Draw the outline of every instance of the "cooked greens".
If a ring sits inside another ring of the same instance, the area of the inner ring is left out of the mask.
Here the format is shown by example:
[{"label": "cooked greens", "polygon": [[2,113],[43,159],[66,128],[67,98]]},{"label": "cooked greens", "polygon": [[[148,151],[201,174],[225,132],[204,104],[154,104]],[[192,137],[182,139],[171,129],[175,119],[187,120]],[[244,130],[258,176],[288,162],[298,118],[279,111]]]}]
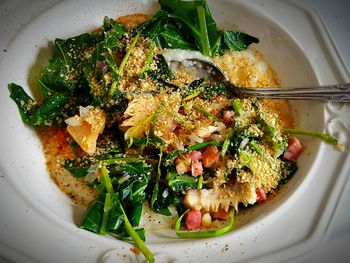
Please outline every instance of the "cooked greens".
[{"label": "cooked greens", "polygon": [[259,43],[258,39],[241,32],[223,30],[219,30],[207,4],[205,1],[160,0],[161,10],[156,13],[151,19],[141,24],[138,28],[144,36],[149,37],[154,40],[157,45],[163,48],[169,48],[191,50],[200,50],[204,55],[211,56],[222,54],[226,50],[244,50],[252,43]]},{"label": "cooked greens", "polygon": [[[329,135],[316,132],[292,129],[282,129],[277,115],[270,111],[257,99],[236,99],[223,84],[213,85],[202,79],[192,79],[186,74],[180,75],[168,65],[162,53],[164,49],[179,49],[197,51],[208,57],[219,56],[226,52],[241,51],[260,40],[245,33],[218,29],[206,1],[159,0],[161,9],[154,15],[130,31],[120,23],[110,18],[105,17],[101,30],[65,39],[56,39],[53,53],[40,77],[38,85],[42,99],[37,101],[30,97],[21,86],[13,83],[9,84],[10,97],[16,104],[23,122],[27,125],[49,127],[55,126],[64,138],[56,146],[58,164],[74,177],[77,183],[85,184],[94,190],[96,196],[79,227],[101,235],[110,234],[120,239],[132,241],[150,262],[154,261],[153,256],[143,242],[146,238],[145,231],[140,222],[144,207],[165,216],[173,216],[174,207],[177,212],[176,233],[179,237],[193,238],[200,237],[213,237],[229,232],[234,225],[234,212],[241,204],[248,206],[265,200],[266,196],[281,184],[290,179],[297,170],[296,159],[303,149],[301,143],[289,134],[309,135],[319,137],[329,143],[338,144],[337,140]],[[179,231],[184,217],[187,229],[200,229],[201,211],[214,220],[225,220],[229,223],[222,228],[205,231]]]}]

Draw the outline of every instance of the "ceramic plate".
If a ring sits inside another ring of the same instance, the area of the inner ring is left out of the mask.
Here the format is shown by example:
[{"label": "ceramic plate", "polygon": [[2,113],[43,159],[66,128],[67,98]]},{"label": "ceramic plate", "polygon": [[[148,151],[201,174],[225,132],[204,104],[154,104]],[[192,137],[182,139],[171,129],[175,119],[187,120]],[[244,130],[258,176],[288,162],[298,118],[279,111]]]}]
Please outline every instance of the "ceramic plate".
[{"label": "ceramic plate", "polygon": [[[131,252],[132,245],[109,237],[99,236],[77,228],[85,209],[73,204],[56,186],[47,174],[41,145],[33,130],[22,124],[16,106],[9,98],[7,83],[14,82],[23,86],[29,92],[36,84],[40,73],[50,55],[52,41],[56,38],[66,38],[95,29],[102,24],[104,16],[114,17],[132,13],[153,14],[158,7],[154,1],[107,1],[77,0],[72,1],[41,3],[28,0],[42,12],[33,14],[26,25],[9,44],[7,51],[1,55],[0,121],[1,125],[0,192],[0,255],[14,261],[69,262],[131,262],[144,260],[142,256]],[[157,231],[147,234],[147,245],[155,255],[156,262],[226,262],[286,260],[309,251],[324,237],[349,170],[348,150],[340,152],[316,139],[303,137],[302,141],[307,147],[299,162],[300,169],[280,194],[272,200],[240,214],[233,232],[217,238],[189,240],[178,239],[172,231]],[[262,52],[267,60],[276,71],[284,86],[315,85],[349,81],[349,77],[341,63],[323,26],[315,15],[305,7],[282,1],[222,1],[208,1],[214,16],[221,27],[243,31],[260,38],[260,42],[256,48]],[[293,102],[294,114],[298,121],[297,126],[304,129],[326,130],[339,138],[343,144],[348,145],[349,125],[349,106],[329,103]],[[25,11],[25,5],[17,10],[17,18]]]}]

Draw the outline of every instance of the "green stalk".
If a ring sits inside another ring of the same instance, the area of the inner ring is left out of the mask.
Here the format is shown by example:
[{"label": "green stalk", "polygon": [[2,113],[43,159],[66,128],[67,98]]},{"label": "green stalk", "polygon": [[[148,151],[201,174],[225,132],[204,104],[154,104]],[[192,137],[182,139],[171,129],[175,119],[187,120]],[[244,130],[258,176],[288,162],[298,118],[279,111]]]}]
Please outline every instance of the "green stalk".
[{"label": "green stalk", "polygon": [[162,157],[163,153],[161,149],[160,151],[159,158],[157,169],[157,172],[156,183],[153,190],[151,198],[151,208],[153,209],[154,202],[157,200],[158,193],[159,187],[159,181],[161,174],[161,167]]},{"label": "green stalk", "polygon": [[241,115],[242,105],[242,103],[240,99],[234,99],[232,103],[232,106],[236,115],[239,116]]},{"label": "green stalk", "polygon": [[107,169],[105,164],[103,162],[101,169],[101,176],[100,176],[104,183],[106,189],[108,193],[113,194],[114,194],[114,189],[112,184],[110,180],[109,173]]},{"label": "green stalk", "polygon": [[212,145],[221,147],[222,145],[222,143],[221,142],[213,141],[207,141],[209,142],[198,143],[200,144],[193,145],[190,147],[182,151],[176,151],[167,155],[166,160],[172,159],[177,157],[182,154],[203,148],[209,145]]},{"label": "green stalk", "polygon": [[101,227],[100,230],[100,234],[102,235],[106,235],[107,233],[107,227],[110,211],[112,209],[113,205],[112,198],[111,200],[111,195],[110,193],[106,193],[105,201],[104,206],[104,210]]},{"label": "green stalk", "polygon": [[145,60],[145,63],[143,67],[142,72],[141,74],[145,73],[149,68],[149,66],[152,60],[153,56],[153,54],[154,42],[152,41],[150,45],[149,52]]},{"label": "green stalk", "polygon": [[118,85],[117,81],[113,81],[110,88],[109,89],[108,95],[111,97],[112,97],[117,87],[117,83]]},{"label": "green stalk", "polygon": [[330,144],[335,145],[339,145],[338,142],[338,140],[329,134],[327,133],[322,133],[317,131],[311,130],[292,129],[286,129],[288,128],[282,130],[286,133],[289,134],[294,134],[310,136],[319,138],[323,141]]},{"label": "green stalk", "polygon": [[[57,47],[59,48],[60,52],[63,57],[63,58],[65,65],[69,66],[68,65],[68,62],[64,52],[63,51],[60,43],[57,43]],[[63,44],[65,42],[64,40]]]},{"label": "green stalk", "polygon": [[221,120],[219,119],[214,115],[210,112],[206,110],[198,105],[194,104],[193,107],[193,108],[207,116],[216,121],[221,122]]},{"label": "green stalk", "polygon": [[226,137],[222,147],[221,156],[224,157],[227,151],[232,138],[235,131],[234,128],[232,128]]},{"label": "green stalk", "polygon": [[180,216],[176,222],[175,227],[176,234],[178,237],[185,238],[201,238],[216,237],[224,234],[232,230],[234,223],[234,213],[232,208],[230,211],[230,220],[228,225],[222,228],[216,230],[206,231],[180,231],[181,222],[184,216],[189,210],[189,209],[186,211]]},{"label": "green stalk", "polygon": [[192,99],[193,98],[197,97],[201,92],[202,91],[197,91],[195,92],[194,92],[183,99],[184,102]]},{"label": "green stalk", "polygon": [[130,236],[134,242],[136,246],[142,253],[145,257],[147,261],[153,263],[154,261],[154,257],[152,253],[147,247],[134,229],[131,224],[127,217],[127,216],[121,204],[120,206],[121,210],[123,214],[124,222],[125,229]]},{"label": "green stalk", "polygon": [[197,6],[197,11],[199,23],[201,38],[200,44],[202,48],[202,51],[203,55],[209,56],[213,55],[211,53],[209,38],[207,28],[206,18],[205,13],[205,9],[201,6]]},{"label": "green stalk", "polygon": [[149,137],[153,137],[154,135],[154,133],[155,127],[160,117],[163,113],[164,111],[164,104],[161,104],[158,108],[151,123],[149,135]]},{"label": "green stalk", "polygon": [[129,48],[120,65],[119,68],[120,75],[122,75],[124,69],[128,59],[132,52],[140,36],[140,33],[138,33],[135,37]]},{"label": "green stalk", "polygon": [[198,189],[199,190],[203,188],[203,175],[201,174],[198,180],[197,190]]},{"label": "green stalk", "polygon": [[252,140],[252,142],[251,140],[249,144],[259,155],[263,156],[264,154],[264,150],[256,141]]}]

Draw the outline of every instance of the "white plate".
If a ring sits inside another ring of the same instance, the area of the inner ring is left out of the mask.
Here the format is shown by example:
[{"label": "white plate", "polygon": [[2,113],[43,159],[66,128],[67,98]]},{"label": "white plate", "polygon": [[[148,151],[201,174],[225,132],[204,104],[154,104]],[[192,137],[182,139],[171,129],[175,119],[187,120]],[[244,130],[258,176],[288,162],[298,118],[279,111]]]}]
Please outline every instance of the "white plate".
[{"label": "white plate", "polygon": [[[1,138],[0,179],[0,255],[15,261],[29,260],[47,262],[94,262],[143,261],[142,256],[137,256],[130,251],[131,245],[112,238],[99,236],[76,227],[83,212],[83,208],[75,207],[48,177],[40,143],[32,130],[21,123],[15,104],[8,98],[7,83],[14,82],[29,90],[35,83],[49,55],[48,43],[56,38],[66,38],[100,27],[105,15],[112,17],[130,13],[153,13],[158,7],[153,1],[132,1],[108,1],[78,0],[58,3],[32,19],[10,44],[0,63],[1,74],[0,107]],[[186,240],[175,238],[173,232],[165,231],[148,234],[146,243],[154,253],[156,260],[168,262],[203,262],[207,261],[236,262],[250,260],[269,261],[284,260],[304,253],[315,247],[325,235],[350,167],[348,151],[341,153],[316,139],[302,138],[307,148],[300,161],[300,169],[284,191],[277,197],[240,217],[233,232],[218,238],[198,240]],[[243,2],[223,0],[208,2],[218,23],[226,28],[237,29],[259,37],[260,42],[257,47],[277,72],[284,85],[296,86],[350,81],[322,25],[314,14],[304,7],[282,1],[255,1]],[[294,104],[299,122],[298,126],[307,129],[327,130],[339,137],[342,143],[349,145],[349,105],[298,102]],[[35,3],[42,9],[44,4]]]}]

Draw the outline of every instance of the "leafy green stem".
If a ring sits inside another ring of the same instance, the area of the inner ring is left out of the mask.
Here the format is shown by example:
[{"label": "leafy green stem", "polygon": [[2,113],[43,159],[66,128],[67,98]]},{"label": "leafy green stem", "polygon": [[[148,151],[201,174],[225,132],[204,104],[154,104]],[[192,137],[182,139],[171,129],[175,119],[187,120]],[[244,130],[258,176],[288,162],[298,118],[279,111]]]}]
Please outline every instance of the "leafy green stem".
[{"label": "leafy green stem", "polygon": [[156,182],[152,193],[151,200],[151,207],[153,210],[153,206],[156,200],[157,200],[159,188],[159,181],[161,174],[161,166],[163,151],[161,150],[159,155],[159,159],[157,169],[157,173]]},{"label": "leafy green stem", "polygon": [[108,170],[107,169],[105,164],[103,163],[102,162],[101,171],[101,176],[100,176],[103,181],[103,182],[108,193],[113,194],[114,194],[114,189],[110,179]]},{"label": "leafy green stem", "polygon": [[338,145],[338,140],[329,134],[328,133],[324,133],[312,130],[293,129],[289,129],[285,128],[287,129],[283,129],[283,133],[284,132],[288,134],[294,134],[310,136],[319,138],[325,142],[334,145]]},{"label": "leafy green stem", "polygon": [[230,220],[228,224],[224,227],[219,229],[207,231],[180,231],[181,222],[183,218],[185,215],[189,210],[185,211],[177,220],[175,226],[176,235],[179,237],[184,238],[199,238],[216,237],[224,234],[232,230],[234,223],[234,213],[232,208],[230,211]]},{"label": "leafy green stem", "polygon": [[211,52],[209,39],[207,27],[205,9],[202,7],[204,6],[197,6],[197,11],[199,23],[200,31],[201,35],[200,40],[200,44],[202,48],[202,53],[207,56],[212,56]]},{"label": "leafy green stem", "polygon": [[227,151],[232,138],[234,134],[235,130],[236,129],[232,128],[227,135],[224,142],[222,146],[221,156],[224,157]]},{"label": "leafy green stem", "polygon": [[215,121],[221,122],[222,121],[215,116],[215,115],[208,111],[198,105],[194,104],[193,107],[196,110],[200,112],[209,117]]},{"label": "leafy green stem", "polygon": [[123,71],[128,60],[132,52],[135,47],[138,40],[140,36],[140,33],[138,33],[133,40],[124,57],[119,67],[119,71],[122,76]]},{"label": "leafy green stem", "polygon": [[154,257],[151,251],[149,250],[140,237],[134,229],[131,224],[121,204],[120,203],[120,207],[123,214],[125,230],[126,230],[134,242],[136,246],[143,254],[148,261],[152,263],[154,262]]},{"label": "leafy green stem", "polygon": [[197,190],[198,188],[199,190],[203,188],[203,177],[202,173],[199,177],[197,186]]},{"label": "leafy green stem", "polygon": [[148,70],[153,57],[153,49],[155,45],[153,41],[152,41],[150,45],[148,54],[145,60],[145,63],[143,67],[142,72],[141,74],[145,73]]},{"label": "leafy green stem", "polygon": [[[67,59],[65,55],[65,52],[64,52],[60,43],[56,42],[56,44],[58,48],[59,49],[64,61],[65,65],[67,66],[69,65]],[[62,44],[66,42],[64,40],[64,42]]]},{"label": "leafy green stem", "polygon": [[158,108],[151,123],[150,128],[149,137],[153,137],[154,135],[154,131],[157,123],[161,115],[163,114],[165,106],[163,105],[165,104],[161,104]]},{"label": "leafy green stem", "polygon": [[112,200],[111,199],[111,195],[110,193],[106,193],[104,205],[104,210],[102,218],[102,222],[100,230],[100,234],[105,235],[107,234],[107,227],[110,211],[113,206]]},{"label": "leafy green stem", "polygon": [[236,115],[239,116],[241,115],[242,107],[242,103],[240,99],[235,99],[234,101],[233,99],[232,106]]},{"label": "leafy green stem", "polygon": [[200,144],[193,145],[190,147],[184,150],[180,151],[176,151],[172,153],[168,154],[166,158],[167,160],[175,158],[182,154],[203,148],[209,145],[212,145],[221,147],[222,145],[222,143],[221,142],[213,141],[207,141],[209,142],[198,143]]}]

